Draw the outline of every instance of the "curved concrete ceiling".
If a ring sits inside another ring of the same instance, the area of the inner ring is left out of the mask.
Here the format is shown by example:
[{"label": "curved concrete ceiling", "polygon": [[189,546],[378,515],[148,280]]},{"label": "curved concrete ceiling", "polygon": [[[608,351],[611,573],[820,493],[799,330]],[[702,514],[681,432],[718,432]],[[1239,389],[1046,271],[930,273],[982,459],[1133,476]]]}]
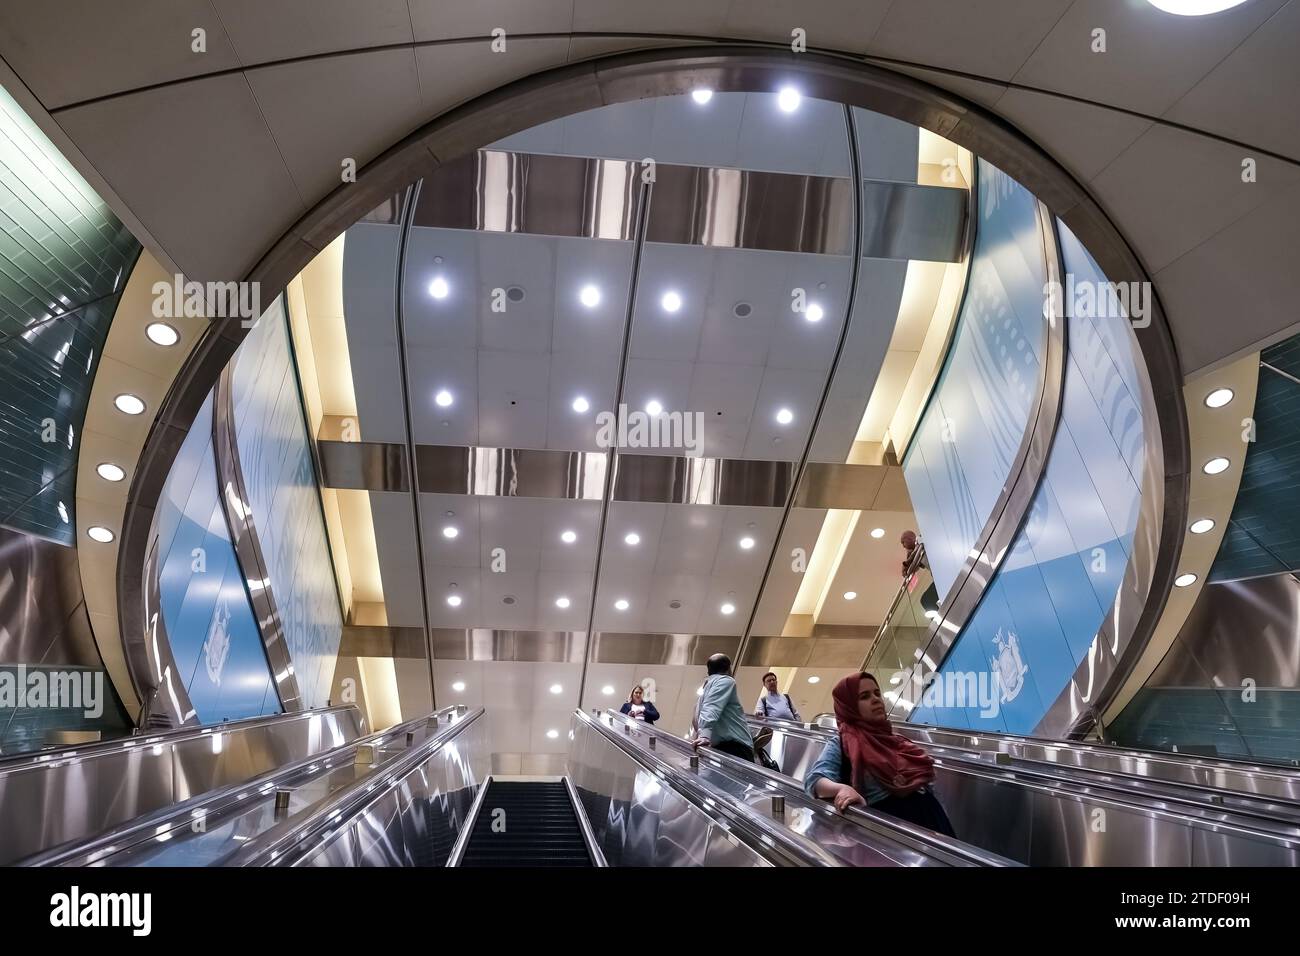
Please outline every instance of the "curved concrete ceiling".
[{"label": "curved concrete ceiling", "polygon": [[[454,10],[432,0],[282,0],[138,0],[129,16],[95,0],[7,5],[0,11],[0,79],[153,251],[192,279],[239,279],[338,185],[345,158],[362,167],[414,130],[459,104],[533,73],[613,53],[736,39],[789,47],[793,29],[806,30],[808,50],[848,56],[924,80],[1002,116],[1072,172],[1129,241],[1158,288],[1185,373],[1207,368],[1294,332],[1300,277],[1288,254],[1300,241],[1300,123],[1291,101],[1300,81],[1300,0],[1254,0],[1211,17],[1170,17],[1143,0],[986,0],[978,5],[939,0],[668,0],[645,6],[590,0],[493,0]],[[492,52],[491,31],[506,30],[505,52]],[[1254,160],[1255,181],[1242,181],[1246,160]],[[202,29],[206,50],[195,53],[194,31]]]}]

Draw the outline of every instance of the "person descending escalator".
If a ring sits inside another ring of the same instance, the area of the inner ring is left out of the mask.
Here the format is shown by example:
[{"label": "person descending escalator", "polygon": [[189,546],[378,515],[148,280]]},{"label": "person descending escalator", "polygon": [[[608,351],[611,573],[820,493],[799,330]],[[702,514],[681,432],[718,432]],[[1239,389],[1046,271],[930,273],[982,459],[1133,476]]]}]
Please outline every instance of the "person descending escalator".
[{"label": "person descending escalator", "polygon": [[628,715],[637,720],[643,720],[646,724],[653,725],[660,717],[659,713],[652,702],[644,699],[644,691],[642,685],[638,684],[633,687],[628,699],[620,709],[620,713]]},{"label": "person descending escalator", "polygon": [[692,741],[695,748],[710,747],[748,761],[754,762],[753,739],[746,724],[744,711],[739,699],[736,682],[730,675],[731,661],[726,655],[721,653],[710,656],[706,663],[707,677],[700,690],[692,723]]},{"label": "person descending escalator", "polygon": [[878,681],[868,672],[847,675],[835,686],[832,695],[839,734],[829,742],[803,781],[806,791],[813,796],[832,801],[841,812],[850,806],[865,806],[946,835],[956,837],[950,821],[932,788],[935,775],[933,758],[917,744],[894,732],[888,720]]},{"label": "person descending escalator", "polygon": [[774,672],[769,671],[763,677],[764,689],[761,693],[754,711],[754,716],[766,719],[782,719],[796,721],[802,720],[789,695],[778,693],[778,678]]}]

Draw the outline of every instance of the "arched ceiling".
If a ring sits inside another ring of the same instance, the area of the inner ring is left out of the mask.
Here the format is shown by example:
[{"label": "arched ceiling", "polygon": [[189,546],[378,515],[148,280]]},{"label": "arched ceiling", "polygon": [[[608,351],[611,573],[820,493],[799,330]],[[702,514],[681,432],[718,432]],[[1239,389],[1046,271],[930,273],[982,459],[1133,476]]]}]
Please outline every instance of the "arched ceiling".
[{"label": "arched ceiling", "polygon": [[[1294,330],[1300,274],[1289,261],[1300,234],[1300,123],[1292,104],[1300,79],[1300,0],[1255,0],[1210,17],[1170,17],[1143,0],[771,0],[669,0],[647,5],[590,0],[495,0],[456,7],[430,0],[281,0],[136,0],[129,15],[96,0],[6,5],[0,12],[1,79],[155,253],[194,279],[238,279],[338,185],[341,162],[350,156],[360,167],[446,110],[533,73],[612,53],[733,40],[789,45],[793,28],[806,30],[808,49],[846,55],[911,75],[985,107],[1014,125],[1075,175],[1124,235],[1155,282],[1170,321],[1184,373],[1206,368]],[[500,26],[507,34],[506,52],[492,53],[489,33]],[[1256,182],[1241,181],[1246,158],[1257,162]],[[205,30],[206,52],[193,52],[192,32]],[[1105,52],[1094,52],[1099,30],[1105,30]]]}]

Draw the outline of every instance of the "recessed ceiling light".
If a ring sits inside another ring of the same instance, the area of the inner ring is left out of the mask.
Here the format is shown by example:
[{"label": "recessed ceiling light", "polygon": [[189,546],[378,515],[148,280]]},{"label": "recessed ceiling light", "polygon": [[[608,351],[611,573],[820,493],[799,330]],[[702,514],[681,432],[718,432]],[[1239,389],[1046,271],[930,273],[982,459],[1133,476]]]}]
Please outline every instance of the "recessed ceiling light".
[{"label": "recessed ceiling light", "polygon": [[751,550],[755,545],[755,539],[751,537],[747,536],[740,539],[739,544],[740,547],[745,550]]},{"label": "recessed ceiling light", "polygon": [[147,337],[155,344],[166,347],[173,346],[178,342],[180,337],[178,331],[170,325],[162,322],[154,322],[147,326],[145,332]]},{"label": "recessed ceiling light", "polygon": [[582,396],[577,396],[572,403],[572,408],[574,412],[580,413],[584,413],[588,411],[590,407],[588,400]]},{"label": "recessed ceiling light", "polygon": [[448,539],[455,539],[458,535],[458,528],[449,525],[444,527],[442,531],[443,536]]},{"label": "recessed ceiling light", "polygon": [[797,110],[801,102],[801,96],[799,92],[792,87],[786,87],[781,89],[778,95],[778,105],[781,110],[788,113]]},{"label": "recessed ceiling light", "polygon": [[1228,388],[1219,388],[1210,392],[1206,397],[1204,401],[1205,405],[1211,408],[1219,408],[1224,406],[1231,402],[1234,396],[1233,390]]},{"label": "recessed ceiling light", "polygon": [[720,610],[722,614],[727,615],[734,613],[735,609],[735,605],[729,602],[721,605]]},{"label": "recessed ceiling light", "polygon": [[454,401],[452,394],[448,390],[444,389],[438,392],[435,396],[435,401],[438,406],[443,407],[449,407]]},{"label": "recessed ceiling light", "polygon": [[1197,575],[1193,573],[1188,572],[1179,575],[1174,582],[1175,586],[1181,588],[1188,587],[1197,581]]},{"label": "recessed ceiling light", "polygon": [[118,395],[114,400],[114,404],[119,411],[129,415],[140,415],[145,409],[145,402],[137,396],[129,393],[124,393]]},{"label": "recessed ceiling light", "polygon": [[626,611],[630,605],[626,599],[620,599],[615,602],[614,607],[620,611]]},{"label": "recessed ceiling light", "polygon": [[875,539],[879,539],[883,537],[885,533],[884,529],[880,527],[875,527],[870,532],[870,536]]},{"label": "recessed ceiling light", "polygon": [[793,421],[794,415],[790,409],[786,408],[781,408],[776,415],[776,421],[782,425],[788,425]]},{"label": "recessed ceiling light", "polygon": [[106,462],[98,465],[96,469],[98,475],[106,481],[115,482],[123,480],[125,476],[125,471],[118,465]]},{"label": "recessed ceiling light", "polygon": [[428,290],[429,294],[434,298],[440,300],[446,298],[449,293],[449,285],[445,278],[440,276],[435,278],[429,283]]},{"label": "recessed ceiling light", "polygon": [[582,287],[579,296],[580,301],[586,308],[594,308],[601,302],[601,292],[597,286],[589,284]]},{"label": "recessed ceiling light", "polygon": [[625,536],[624,540],[627,545],[634,546],[638,545],[640,542],[640,536],[635,532],[630,532]]},{"label": "recessed ceiling light", "polygon": [[1205,518],[1194,521],[1190,526],[1190,531],[1194,534],[1203,534],[1212,530],[1216,524],[1213,519]]},{"label": "recessed ceiling light", "polygon": [[456,692],[462,692],[465,690],[466,686],[465,682],[461,681],[457,681],[452,684],[452,689]]},{"label": "recessed ceiling light", "polygon": [[851,601],[855,600],[857,596],[857,592],[853,591],[847,591],[842,595],[846,601]]},{"label": "recessed ceiling light", "polygon": [[456,594],[447,595],[446,602],[450,607],[459,607],[462,602],[461,596]]},{"label": "recessed ceiling light", "polygon": [[645,405],[645,412],[654,418],[663,413],[663,406],[658,400],[652,399]]},{"label": "recessed ceiling light", "polygon": [[571,530],[565,530],[560,536],[562,541],[567,544],[573,544],[577,539],[577,533]]},{"label": "recessed ceiling light", "polygon": [[563,692],[563,688],[561,684],[556,683],[551,685],[549,689],[551,693],[557,695]]},{"label": "recessed ceiling light", "polygon": [[713,95],[713,91],[706,88],[698,88],[693,90],[691,96],[695,103],[701,105],[707,104],[711,99]]},{"label": "recessed ceiling light", "polygon": [[1228,468],[1230,465],[1229,459],[1222,457],[1217,457],[1210,460],[1203,466],[1203,470],[1206,474],[1213,475],[1219,474]]},{"label": "recessed ceiling light", "polygon": [[556,606],[561,609],[567,609],[570,605],[570,601],[566,596],[558,597],[555,602]]},{"label": "recessed ceiling light", "polygon": [[662,295],[661,300],[661,306],[666,312],[675,313],[681,308],[682,300],[679,294],[670,290]]},{"label": "recessed ceiling light", "polygon": [[546,733],[547,738],[552,739],[558,738],[559,734],[558,730],[554,729],[549,729]]},{"label": "recessed ceiling light", "polygon": [[601,690],[602,694],[607,696],[615,694],[615,688],[611,685],[604,685]]},{"label": "recessed ceiling light", "polygon": [[805,312],[806,320],[813,323],[821,321],[824,316],[824,311],[820,305],[813,303],[807,306]]},{"label": "recessed ceiling light", "polygon": [[95,541],[101,543],[108,543],[114,540],[115,534],[107,528],[100,526],[92,526],[87,531],[88,535]]},{"label": "recessed ceiling light", "polygon": [[1152,5],[1161,10],[1168,13],[1181,16],[1202,16],[1223,11],[1239,5],[1246,0],[1148,0]]},{"label": "recessed ceiling light", "polygon": [[820,682],[820,677],[816,675],[807,677],[807,682],[811,684],[816,684]]}]

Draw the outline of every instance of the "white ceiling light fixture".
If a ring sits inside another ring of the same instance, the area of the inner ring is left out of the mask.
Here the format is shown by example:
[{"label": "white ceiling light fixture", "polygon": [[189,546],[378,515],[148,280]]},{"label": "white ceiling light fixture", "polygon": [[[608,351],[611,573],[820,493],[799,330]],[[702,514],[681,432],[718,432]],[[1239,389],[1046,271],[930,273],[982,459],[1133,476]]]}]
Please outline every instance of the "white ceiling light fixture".
[{"label": "white ceiling light fixture", "polygon": [[807,678],[807,682],[810,684],[816,684],[820,682],[821,678],[816,675],[812,675]]},{"label": "white ceiling light fixture", "polygon": [[561,596],[556,599],[555,603],[558,608],[563,609],[567,609],[570,605],[570,599],[564,596]]},{"label": "white ceiling light fixture", "polygon": [[108,528],[101,526],[93,526],[88,529],[87,534],[93,540],[100,543],[109,543],[113,541],[115,537],[114,533]]},{"label": "white ceiling light fixture", "polygon": [[114,404],[117,409],[125,414],[134,416],[143,413],[146,407],[144,401],[134,394],[128,393],[123,393],[116,396],[114,400]]},{"label": "white ceiling light fixture", "polygon": [[1233,390],[1228,388],[1219,388],[1210,392],[1204,400],[1204,404],[1209,407],[1217,409],[1227,405],[1231,402],[1235,394]]},{"label": "white ceiling light fixture", "polygon": [[777,100],[779,108],[784,112],[791,113],[797,110],[801,102],[802,96],[795,88],[786,86],[779,91]]},{"label": "white ceiling light fixture", "polygon": [[754,548],[755,544],[755,539],[751,537],[747,536],[741,538],[739,542],[740,547],[745,550],[750,550]]},{"label": "white ceiling light fixture", "polygon": [[442,531],[443,536],[448,539],[455,539],[459,533],[458,528],[449,525],[444,527]]},{"label": "white ceiling light fixture", "polygon": [[630,546],[637,546],[640,542],[640,536],[635,532],[630,532],[624,536],[625,543]]},{"label": "white ceiling light fixture", "polygon": [[179,340],[180,336],[178,331],[169,324],[161,322],[149,323],[144,332],[151,342],[160,346],[167,347],[175,345]]},{"label": "white ceiling light fixture", "polygon": [[552,694],[557,695],[563,693],[563,689],[562,684],[556,683],[551,685],[549,689]]},{"label": "white ceiling light fixture", "polygon": [[589,283],[581,288],[579,295],[579,300],[583,306],[590,309],[596,307],[601,302],[601,293],[598,287]]},{"label": "white ceiling light fixture", "polygon": [[824,316],[824,311],[820,305],[816,303],[810,303],[805,310],[805,317],[807,321],[813,323],[820,322]]},{"label": "white ceiling light fixture", "polygon": [[447,595],[446,602],[449,606],[454,608],[460,606],[462,602],[462,598],[456,594]]},{"label": "white ceiling light fixture", "polygon": [[794,415],[792,411],[788,408],[780,408],[775,416],[778,424],[787,425],[793,421]]},{"label": "white ceiling light fixture", "polygon": [[735,610],[734,604],[728,602],[721,605],[720,610],[722,614],[727,615],[733,614]]},{"label": "white ceiling light fixture", "polygon": [[645,404],[645,412],[652,417],[657,417],[663,413],[663,406],[657,399],[652,399]]},{"label": "white ceiling light fixture", "polygon": [[1221,12],[1242,4],[1246,0],[1148,0],[1151,5],[1164,12],[1180,16],[1202,16]]},{"label": "white ceiling light fixture", "polygon": [[693,90],[691,96],[695,103],[699,105],[705,105],[713,98],[713,90],[705,88],[698,88]]},{"label": "white ceiling light fixture", "polygon": [[661,298],[661,306],[666,312],[673,313],[677,312],[681,308],[682,302],[681,296],[676,291],[670,291],[663,294]]},{"label": "white ceiling light fixture", "polygon": [[586,412],[590,409],[589,401],[583,396],[578,396],[573,401],[571,406],[574,412],[581,414]]},{"label": "white ceiling light fixture", "polygon": [[1195,521],[1191,524],[1189,530],[1194,534],[1202,534],[1207,533],[1215,527],[1216,523],[1213,519],[1207,518],[1203,518]]},{"label": "white ceiling light fixture", "polygon": [[117,482],[123,480],[125,476],[125,471],[119,466],[113,463],[105,462],[99,464],[96,469],[97,474],[104,480],[112,482]]},{"label": "white ceiling light fixture", "polygon": [[560,536],[562,541],[567,544],[571,544],[577,541],[577,533],[571,530],[565,530]]},{"label": "white ceiling light fixture", "polygon": [[625,599],[620,599],[615,602],[614,607],[620,611],[627,611],[631,604]]},{"label": "white ceiling light fixture", "polygon": [[1187,587],[1195,583],[1198,579],[1197,575],[1191,572],[1187,572],[1180,575],[1176,578],[1174,583],[1176,587],[1183,588]]},{"label": "white ceiling light fixture", "polygon": [[466,688],[465,682],[457,680],[452,685],[453,691],[458,692],[463,692]]},{"label": "white ceiling light fixture", "polygon": [[604,685],[601,691],[603,695],[609,696],[615,694],[615,688],[611,685]]},{"label": "white ceiling light fixture", "polygon": [[1204,473],[1211,475],[1216,475],[1226,470],[1230,465],[1230,460],[1224,457],[1216,457],[1206,462],[1203,468]]},{"label": "white ceiling light fixture", "polygon": [[875,539],[879,539],[883,537],[885,533],[884,529],[880,527],[877,527],[872,529],[870,533],[871,537]]},{"label": "white ceiling light fixture", "polygon": [[853,591],[846,591],[843,595],[844,600],[849,601],[853,601],[858,597],[857,592]]},{"label": "white ceiling light fixture", "polygon": [[449,285],[446,279],[441,276],[437,276],[429,283],[428,290],[429,294],[435,299],[440,300],[445,299],[449,293]]},{"label": "white ceiling light fixture", "polygon": [[552,739],[558,738],[559,734],[558,730],[554,729],[549,729],[546,733],[547,738]]},{"label": "white ceiling light fixture", "polygon": [[440,407],[450,407],[453,403],[454,399],[451,393],[445,389],[441,389],[435,396],[435,402]]}]

